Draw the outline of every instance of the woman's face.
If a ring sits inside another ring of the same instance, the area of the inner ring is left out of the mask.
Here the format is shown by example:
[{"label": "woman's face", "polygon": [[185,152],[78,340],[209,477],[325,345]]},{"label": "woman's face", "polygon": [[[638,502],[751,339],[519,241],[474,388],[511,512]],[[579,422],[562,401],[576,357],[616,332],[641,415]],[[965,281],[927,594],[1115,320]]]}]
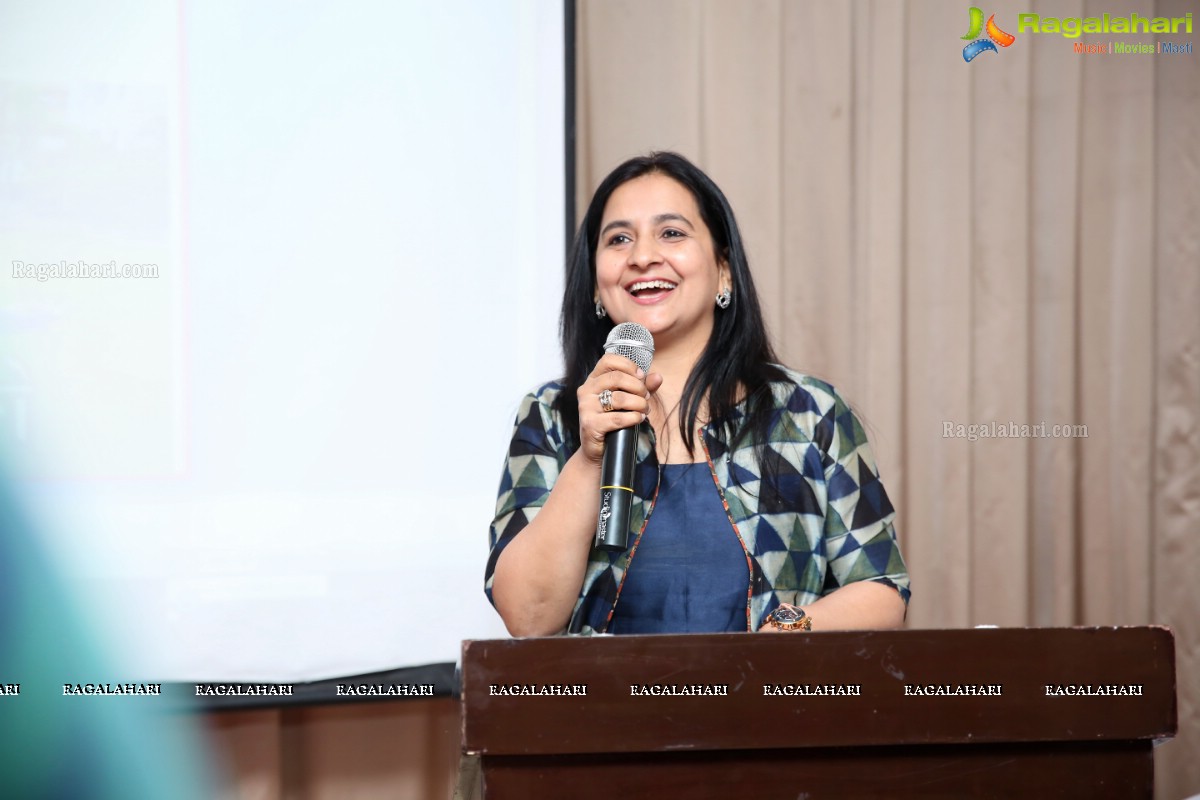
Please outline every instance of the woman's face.
[{"label": "woman's face", "polygon": [[689,190],[672,178],[659,173],[650,173],[621,184],[610,196],[604,210],[596,252],[597,296],[614,323],[635,322],[645,326],[655,338],[656,349],[682,344],[699,352],[706,345],[714,322],[715,296],[730,284],[727,264],[717,259],[711,235]]}]

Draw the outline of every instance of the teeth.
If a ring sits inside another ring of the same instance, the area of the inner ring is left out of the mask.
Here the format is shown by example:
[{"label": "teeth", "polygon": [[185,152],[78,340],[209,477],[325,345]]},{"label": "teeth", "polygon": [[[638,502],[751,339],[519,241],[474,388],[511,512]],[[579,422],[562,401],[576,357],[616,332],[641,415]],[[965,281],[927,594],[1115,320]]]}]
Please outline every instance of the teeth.
[{"label": "teeth", "polygon": [[664,289],[669,290],[675,288],[675,284],[662,280],[650,280],[636,283],[630,286],[629,291],[636,292],[648,289]]}]

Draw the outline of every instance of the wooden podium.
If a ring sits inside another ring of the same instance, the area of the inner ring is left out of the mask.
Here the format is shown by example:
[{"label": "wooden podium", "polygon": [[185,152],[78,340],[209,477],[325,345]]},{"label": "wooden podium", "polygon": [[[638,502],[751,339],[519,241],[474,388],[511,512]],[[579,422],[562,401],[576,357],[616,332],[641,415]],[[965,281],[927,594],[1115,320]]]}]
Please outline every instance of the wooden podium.
[{"label": "wooden podium", "polygon": [[463,751],[481,759],[484,795],[489,800],[544,798],[832,798],[1087,797],[1152,797],[1154,744],[1176,733],[1174,637],[1167,627],[1130,628],[993,629],[546,638],[464,642],[462,659]]}]

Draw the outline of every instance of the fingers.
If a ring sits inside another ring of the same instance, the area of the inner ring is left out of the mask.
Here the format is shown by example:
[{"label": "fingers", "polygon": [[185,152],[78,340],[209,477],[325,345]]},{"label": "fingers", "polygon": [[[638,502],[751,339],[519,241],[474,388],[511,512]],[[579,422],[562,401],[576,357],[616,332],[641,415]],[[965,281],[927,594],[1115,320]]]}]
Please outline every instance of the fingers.
[{"label": "fingers", "polygon": [[621,391],[602,390],[598,392],[590,392],[585,384],[578,392],[579,411],[581,426],[604,433],[638,424],[645,418],[649,411],[649,402],[644,389],[637,393]]},{"label": "fingers", "polygon": [[591,437],[595,441],[603,443],[605,435],[614,431],[638,425],[645,419],[645,414],[641,412],[625,411],[617,411],[613,412],[602,412],[589,420],[587,425],[581,418],[581,425]]},{"label": "fingers", "polygon": [[[580,427],[580,442],[588,458],[596,463],[602,460],[605,437],[608,433],[640,424],[649,412],[649,390],[643,372],[629,359],[614,355],[605,355],[577,392]],[[660,376],[654,386],[662,384]]]},{"label": "fingers", "polygon": [[608,354],[602,357],[580,390],[581,394],[588,392],[597,394],[606,389],[616,392],[620,391],[645,397],[659,388],[664,380],[660,374],[652,373],[648,376],[630,360],[621,356]]},{"label": "fingers", "polygon": [[626,373],[640,380],[643,376],[639,376],[640,369],[633,361],[623,356],[612,354],[606,354],[600,358],[590,377],[594,377],[599,374],[607,372],[621,372]]},{"label": "fingers", "polygon": [[581,415],[590,410],[589,406],[594,400],[599,406],[599,399],[603,392],[612,392],[611,408],[600,410],[609,413],[616,410],[647,412],[649,392],[641,370],[628,359],[613,354],[602,357],[595,368],[577,392]]},{"label": "fingers", "polygon": [[[589,379],[580,389],[580,400],[589,395],[594,397],[599,395],[606,390],[611,391],[614,397],[619,394],[628,397],[637,397],[645,399],[649,393],[644,383],[640,380],[627,374],[614,372],[609,372]],[[628,409],[632,407],[614,402],[614,407]]]},{"label": "fingers", "polygon": [[639,411],[619,411],[606,412],[599,410],[598,400],[593,396],[590,403],[583,401],[580,407],[580,438],[581,450],[589,461],[598,466],[602,463],[606,436],[614,431],[637,426],[645,419],[646,415]]}]

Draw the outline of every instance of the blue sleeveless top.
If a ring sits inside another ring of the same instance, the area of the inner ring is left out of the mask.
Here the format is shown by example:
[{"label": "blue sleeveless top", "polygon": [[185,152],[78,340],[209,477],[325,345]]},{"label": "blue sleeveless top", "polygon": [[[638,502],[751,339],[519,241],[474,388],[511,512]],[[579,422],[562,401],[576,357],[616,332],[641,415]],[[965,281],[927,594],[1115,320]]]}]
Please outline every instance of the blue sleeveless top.
[{"label": "blue sleeveless top", "polygon": [[747,631],[746,607],[750,578],[746,555],[732,527],[706,462],[690,464],[663,464],[657,498],[627,572],[608,632],[616,634],[686,633]]}]

